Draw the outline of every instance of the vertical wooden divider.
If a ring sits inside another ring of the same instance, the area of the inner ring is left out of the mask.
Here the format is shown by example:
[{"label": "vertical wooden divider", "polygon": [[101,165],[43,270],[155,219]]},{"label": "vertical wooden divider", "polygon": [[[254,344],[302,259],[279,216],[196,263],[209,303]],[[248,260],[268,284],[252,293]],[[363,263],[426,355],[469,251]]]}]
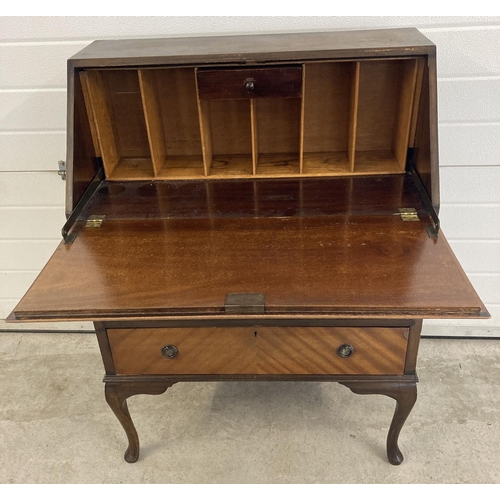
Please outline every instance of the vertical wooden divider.
[{"label": "vertical wooden divider", "polygon": [[259,158],[258,139],[258,127],[257,118],[256,99],[250,99],[250,106],[251,128],[252,157],[252,174],[255,175],[257,174],[257,167]]},{"label": "vertical wooden divider", "polygon": [[200,125],[201,139],[203,158],[205,176],[209,175],[213,157],[212,148],[212,143],[210,125],[210,112],[209,101],[203,101],[198,99],[198,106]]},{"label": "vertical wooden divider", "polygon": [[198,110],[200,129],[201,141],[205,176],[209,176],[213,156],[210,123],[210,113],[209,100],[200,100],[197,82],[197,68],[195,71],[195,79],[196,91]]},{"label": "vertical wooden divider", "polygon": [[115,140],[118,136],[115,127],[114,113],[113,112],[104,79],[99,71],[82,71],[80,75],[86,107],[91,110],[88,114],[93,119],[95,127],[93,132],[97,135],[104,167],[106,177],[109,178],[121,158],[121,153],[119,145]]},{"label": "vertical wooden divider", "polygon": [[397,161],[401,170],[404,171],[406,167],[406,159],[411,123],[415,93],[415,89],[417,78],[417,69],[418,65],[416,59],[411,59],[406,61],[402,61],[403,67],[401,79],[401,83],[399,101],[397,108],[393,139],[393,151]]},{"label": "vertical wooden divider", "polygon": [[358,113],[359,91],[360,67],[360,62],[358,61],[353,64],[351,80],[350,110],[349,114],[347,155],[351,172],[354,172],[355,158],[356,138]]},{"label": "vertical wooden divider", "polygon": [[305,100],[306,78],[306,65],[302,63],[302,91],[301,104],[300,127],[299,150],[299,173],[301,174],[303,173],[304,153],[304,145],[305,123]]},{"label": "vertical wooden divider", "polygon": [[166,150],[165,137],[162,119],[155,70],[138,70],[138,75],[142,101],[150,150],[155,177],[158,177],[161,169],[166,160],[167,153]]}]

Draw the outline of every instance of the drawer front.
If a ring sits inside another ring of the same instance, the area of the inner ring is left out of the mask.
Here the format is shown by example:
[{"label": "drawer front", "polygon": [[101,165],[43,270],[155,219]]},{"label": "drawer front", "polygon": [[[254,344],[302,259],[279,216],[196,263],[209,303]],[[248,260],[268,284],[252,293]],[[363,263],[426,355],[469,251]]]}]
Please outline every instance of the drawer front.
[{"label": "drawer front", "polygon": [[403,374],[404,370],[409,328],[360,328],[326,327],[303,328],[299,327],[271,328],[266,327],[259,331],[260,340],[258,365],[261,373],[310,374],[337,374],[384,375]]},{"label": "drawer front", "polygon": [[197,77],[199,99],[242,99],[265,98],[300,98],[302,94],[302,66],[285,66],[273,68],[254,68],[219,70],[197,70]]},{"label": "drawer front", "polygon": [[[255,353],[255,338],[248,328],[146,328],[142,329],[107,329],[108,336],[115,368],[117,374],[237,374],[252,373]],[[161,353],[164,346],[175,346],[177,353],[173,358],[167,358]]]},{"label": "drawer front", "polygon": [[276,375],[280,374],[381,375],[395,375],[404,373],[407,344],[408,328],[289,327],[247,327],[225,328],[217,327],[199,328],[167,328],[107,329],[116,374],[162,374],[166,375],[185,374],[199,375],[208,374],[239,374]]}]

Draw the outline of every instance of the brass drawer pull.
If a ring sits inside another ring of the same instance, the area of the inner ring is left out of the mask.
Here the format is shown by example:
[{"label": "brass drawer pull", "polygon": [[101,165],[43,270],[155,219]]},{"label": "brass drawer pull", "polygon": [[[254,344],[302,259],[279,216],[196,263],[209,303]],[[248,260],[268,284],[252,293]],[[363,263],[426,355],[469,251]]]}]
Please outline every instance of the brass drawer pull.
[{"label": "brass drawer pull", "polygon": [[337,352],[341,357],[346,358],[350,357],[352,355],[354,351],[354,347],[352,345],[346,344],[342,344],[337,350]]},{"label": "brass drawer pull", "polygon": [[178,350],[175,346],[171,345],[167,345],[162,347],[161,351],[162,355],[166,358],[171,359],[177,356],[178,352]]},{"label": "brass drawer pull", "polygon": [[248,92],[252,92],[255,88],[255,85],[253,81],[247,81],[245,84],[245,88]]}]

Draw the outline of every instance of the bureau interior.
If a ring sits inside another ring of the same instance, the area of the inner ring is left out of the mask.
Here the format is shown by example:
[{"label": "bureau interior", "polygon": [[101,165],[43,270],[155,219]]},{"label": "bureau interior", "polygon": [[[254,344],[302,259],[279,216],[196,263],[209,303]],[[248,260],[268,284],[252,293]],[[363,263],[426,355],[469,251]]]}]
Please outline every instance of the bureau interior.
[{"label": "bureau interior", "polygon": [[294,65],[235,68],[164,68],[87,70],[79,72],[95,150],[102,159],[106,177],[110,180],[186,179],[207,178],[243,178],[396,174],[405,172],[407,152],[415,134],[422,68],[418,58],[315,62]]}]

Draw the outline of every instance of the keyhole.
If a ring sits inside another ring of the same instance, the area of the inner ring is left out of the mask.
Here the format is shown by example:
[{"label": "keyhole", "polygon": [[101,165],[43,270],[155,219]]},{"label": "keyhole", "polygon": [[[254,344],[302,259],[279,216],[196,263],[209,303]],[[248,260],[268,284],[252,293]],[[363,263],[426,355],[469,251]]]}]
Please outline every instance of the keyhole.
[{"label": "keyhole", "polygon": [[257,335],[257,331],[254,331],[254,336],[256,339]]}]

